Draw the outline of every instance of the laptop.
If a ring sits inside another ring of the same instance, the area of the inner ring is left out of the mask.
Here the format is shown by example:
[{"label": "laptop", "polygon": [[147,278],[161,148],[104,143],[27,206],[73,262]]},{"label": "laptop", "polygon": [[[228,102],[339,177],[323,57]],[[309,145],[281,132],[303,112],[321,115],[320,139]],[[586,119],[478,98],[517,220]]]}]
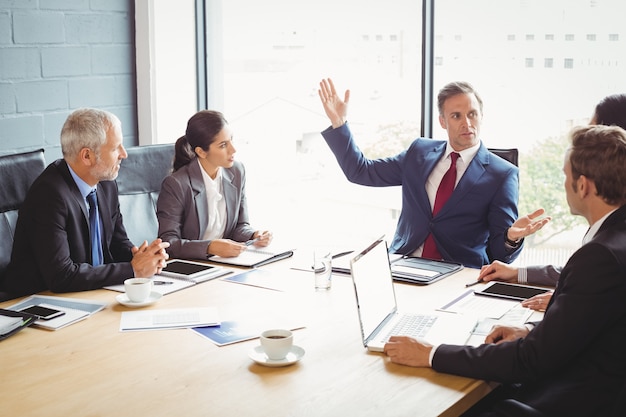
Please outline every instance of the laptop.
[{"label": "laptop", "polygon": [[[461,315],[450,313],[428,312],[423,314],[419,313],[403,313],[398,310],[396,300],[386,240],[382,237],[351,259],[350,267],[355,293],[363,343],[369,351],[382,352],[386,342],[391,335],[404,335],[421,339],[433,344],[450,344],[465,345],[476,325],[477,319]],[[403,329],[395,327],[406,320],[419,322],[414,330]]]}]

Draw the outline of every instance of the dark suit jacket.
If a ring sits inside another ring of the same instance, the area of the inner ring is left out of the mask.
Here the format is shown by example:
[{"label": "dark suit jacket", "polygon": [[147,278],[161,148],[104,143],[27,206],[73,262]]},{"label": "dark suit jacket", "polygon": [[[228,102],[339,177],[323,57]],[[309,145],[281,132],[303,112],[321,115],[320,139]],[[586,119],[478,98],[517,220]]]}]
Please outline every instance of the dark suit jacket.
[{"label": "dark suit jacket", "polygon": [[374,160],[366,159],[355,143],[348,126],[344,125],[336,129],[330,128],[321,132],[349,181],[368,186],[402,186],[402,208],[394,238],[389,251],[406,255],[410,254],[423,244],[428,234],[432,233],[443,259],[462,263],[466,266],[478,268],[496,259],[510,264],[518,256],[522,246],[513,250],[505,244],[505,233],[517,218],[518,186],[518,168],[501,158],[490,153],[483,144],[467,168],[446,205],[433,217],[430,203],[425,187],[428,177],[445,152],[446,141],[426,139],[417,139],[403,152],[394,157]]},{"label": "dark suit jacket", "polygon": [[531,266],[527,267],[527,280],[528,284],[536,285],[555,286],[558,280],[563,267],[551,265],[544,265],[542,266]]},{"label": "dark suit jacket", "polygon": [[66,292],[88,290],[121,283],[134,275],[130,261],[132,257],[132,243],[128,240],[119,208],[117,186],[114,181],[102,181],[97,186],[99,211],[102,222],[103,253],[105,264],[97,267],[91,266],[91,253],[89,231],[88,210],[85,203],[65,161],[57,160],[49,165],[32,185],[20,210],[15,233],[11,261],[7,268],[3,285],[5,290],[16,296],[36,293],[45,290],[56,292]]},{"label": "dark suit jacket", "polygon": [[508,383],[521,383],[518,399],[542,411],[549,416],[606,416],[614,405],[626,380],[626,276],[626,206],[623,206],[607,218],[594,238],[573,254],[563,269],[554,294],[543,319],[526,337],[517,341],[471,347],[440,345],[433,358],[433,368],[438,371],[487,380]]},{"label": "dark suit jacket", "polygon": [[[206,189],[198,161],[194,160],[164,179],[157,203],[157,215],[159,223],[158,237],[171,244],[167,251],[172,258],[196,259],[207,259],[207,248],[211,241],[201,239],[206,230],[208,221],[208,207]],[[246,200],[245,185],[246,179],[244,166],[237,160],[231,168],[222,170],[222,192],[226,206],[226,225],[223,237],[241,242],[251,238],[255,230],[250,226]]]}]

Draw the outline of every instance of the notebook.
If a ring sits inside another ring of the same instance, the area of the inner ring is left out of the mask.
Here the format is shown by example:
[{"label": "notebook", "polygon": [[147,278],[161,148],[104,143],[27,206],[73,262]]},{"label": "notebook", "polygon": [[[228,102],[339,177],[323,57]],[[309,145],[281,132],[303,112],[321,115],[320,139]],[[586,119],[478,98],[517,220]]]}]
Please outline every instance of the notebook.
[{"label": "notebook", "polygon": [[[412,257],[395,254],[391,254],[390,257],[392,276],[395,281],[421,285],[429,285],[455,273],[463,268],[463,264],[448,261],[434,260],[418,257]],[[334,257],[332,263],[332,271],[336,272],[350,274],[350,257],[341,254]]]},{"label": "notebook", "polygon": [[7,308],[8,310],[19,311],[30,306],[39,305],[50,308],[63,311],[65,314],[61,316],[47,320],[36,320],[32,325],[49,330],[57,330],[87,318],[93,314],[103,309],[107,306],[106,302],[97,301],[85,299],[79,299],[40,295],[33,295]]},{"label": "notebook", "polygon": [[291,257],[293,254],[293,249],[276,249],[268,247],[260,248],[249,247],[237,257],[222,257],[214,255],[209,258],[209,261],[224,264],[244,267],[253,268]]},{"label": "notebook", "polygon": [[[428,312],[424,313],[403,313],[398,310],[396,300],[387,246],[386,242],[382,237],[351,259],[350,265],[363,343],[371,351],[383,352],[384,345],[391,335],[404,335],[422,339],[433,344],[466,344],[476,325],[476,319],[466,316],[449,313]],[[421,330],[413,333],[408,330],[398,329],[392,332],[395,326],[406,320],[414,319],[421,323]]]},{"label": "notebook", "polygon": [[[211,265],[204,263],[180,259],[168,260],[166,267],[157,275],[153,276],[153,292],[157,292],[163,295],[169,294],[194,285],[221,277],[233,272],[219,266]],[[118,284],[103,287],[106,289],[124,293],[125,291],[124,284]]]}]

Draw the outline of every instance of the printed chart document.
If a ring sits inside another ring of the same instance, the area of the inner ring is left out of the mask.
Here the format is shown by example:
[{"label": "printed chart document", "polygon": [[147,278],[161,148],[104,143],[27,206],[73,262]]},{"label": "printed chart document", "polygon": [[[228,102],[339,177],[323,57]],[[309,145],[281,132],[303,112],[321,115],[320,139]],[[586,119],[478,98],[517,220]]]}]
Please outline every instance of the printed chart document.
[{"label": "printed chart document", "polygon": [[218,346],[222,346],[253,339],[259,338],[261,332],[270,327],[274,327],[287,328],[291,330],[297,330],[305,326],[291,324],[276,326],[271,326],[261,321],[252,322],[246,321],[224,321],[219,326],[209,327],[194,327],[193,330],[201,336],[210,340]]},{"label": "printed chart document", "polygon": [[64,315],[48,320],[36,320],[33,325],[49,330],[57,330],[84,319],[101,310],[106,307],[107,303],[98,301],[51,296],[35,295],[7,308],[10,310],[19,311],[30,306],[39,305],[54,309],[64,311]]},{"label": "printed chart document", "polygon": [[[174,259],[167,262],[166,268],[158,275],[153,276],[153,291],[164,295],[178,291],[206,281],[212,280],[232,273],[232,271],[221,267],[187,260]],[[123,284],[103,287],[106,289],[124,293],[125,289]]]},{"label": "printed chart document", "polygon": [[216,326],[220,324],[217,308],[213,307],[203,307],[199,308],[162,309],[122,312],[120,323],[120,332],[129,331],[156,330],[186,328],[201,326]]},{"label": "printed chart document", "polygon": [[280,249],[276,246],[271,245],[261,248],[257,248],[253,246],[249,246],[243,253],[236,257],[229,257],[211,256],[208,261],[224,264],[253,268],[291,257],[293,254],[293,249]]},{"label": "printed chart document", "polygon": [[477,296],[473,290],[468,290],[463,293],[441,307],[437,310],[473,316],[481,318],[501,319],[504,315],[519,304],[519,302],[511,300],[495,298]]},{"label": "printed chart document", "polygon": [[[396,254],[389,254],[393,280],[412,284],[427,285],[436,282],[450,275],[463,269],[463,264],[445,261],[433,260],[417,257],[408,257]],[[350,274],[350,261],[357,253],[355,253],[340,256],[332,259],[332,271],[339,273]]]}]

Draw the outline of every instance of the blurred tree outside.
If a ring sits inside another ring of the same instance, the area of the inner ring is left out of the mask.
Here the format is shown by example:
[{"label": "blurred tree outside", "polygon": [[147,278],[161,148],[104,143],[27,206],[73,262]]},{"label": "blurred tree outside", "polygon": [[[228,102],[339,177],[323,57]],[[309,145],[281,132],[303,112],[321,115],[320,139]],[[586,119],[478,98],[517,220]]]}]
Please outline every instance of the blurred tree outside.
[{"label": "blurred tree outside", "polygon": [[374,143],[364,147],[363,150],[364,155],[371,159],[383,158],[393,156],[405,150],[416,138],[420,137],[420,127],[417,123],[404,121],[399,123],[380,126],[377,132],[377,139]]},{"label": "blurred tree outside", "polygon": [[563,166],[565,150],[568,146],[568,139],[564,136],[559,137],[550,137],[536,142],[528,151],[520,153],[520,200],[518,206],[520,216],[528,214],[539,208],[544,208],[547,215],[552,216],[552,220],[545,228],[526,239],[527,246],[539,246],[546,243],[555,236],[571,230],[577,226],[586,225],[583,217],[571,215],[565,196]]}]

